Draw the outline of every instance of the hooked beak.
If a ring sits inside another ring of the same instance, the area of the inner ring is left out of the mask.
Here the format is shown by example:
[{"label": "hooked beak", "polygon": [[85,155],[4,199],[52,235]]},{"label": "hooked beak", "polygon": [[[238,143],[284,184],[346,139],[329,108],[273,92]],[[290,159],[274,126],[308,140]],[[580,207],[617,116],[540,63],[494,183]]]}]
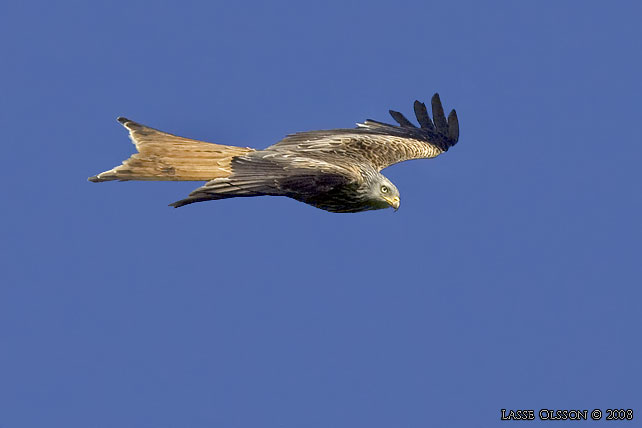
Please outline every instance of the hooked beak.
[{"label": "hooked beak", "polygon": [[400,198],[397,196],[393,197],[395,198],[385,198],[389,205],[394,208],[395,212],[396,211],[399,209],[400,203]]}]

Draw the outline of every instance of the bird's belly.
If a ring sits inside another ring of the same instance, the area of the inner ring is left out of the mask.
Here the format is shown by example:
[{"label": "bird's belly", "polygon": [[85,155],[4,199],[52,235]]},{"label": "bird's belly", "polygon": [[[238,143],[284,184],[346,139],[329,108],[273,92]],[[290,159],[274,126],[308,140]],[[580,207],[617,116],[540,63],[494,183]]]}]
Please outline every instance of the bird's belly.
[{"label": "bird's belly", "polygon": [[369,202],[356,199],[347,195],[329,193],[319,195],[303,197],[300,195],[287,195],[293,198],[300,201],[326,211],[338,213],[352,213],[387,208],[387,206],[376,205]]}]

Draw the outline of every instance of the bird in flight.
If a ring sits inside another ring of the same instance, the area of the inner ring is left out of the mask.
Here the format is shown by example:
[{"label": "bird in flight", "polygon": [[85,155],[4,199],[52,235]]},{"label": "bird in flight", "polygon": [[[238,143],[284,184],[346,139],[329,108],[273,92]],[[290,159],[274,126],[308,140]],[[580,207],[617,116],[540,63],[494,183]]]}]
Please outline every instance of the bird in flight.
[{"label": "bird in flight", "polygon": [[264,196],[286,196],[330,212],[349,213],[393,207],[396,211],[400,204],[399,190],[380,171],[389,166],[406,160],[436,157],[457,143],[459,135],[458,117],[453,109],[446,119],[438,93],[431,99],[433,120],[429,116],[425,104],[415,100],[414,111],[420,127],[416,126],[400,113],[390,110],[390,115],[400,126],[369,120],[357,124],[357,128],[311,131],[292,134],[264,150],[216,144],[184,138],[151,128],[122,117],[117,119],[126,128],[138,152],[134,154],[121,165],[89,178],[91,182],[140,180],[163,181],[208,181],[186,197],[169,205],[178,207],[197,202],[237,197]]}]

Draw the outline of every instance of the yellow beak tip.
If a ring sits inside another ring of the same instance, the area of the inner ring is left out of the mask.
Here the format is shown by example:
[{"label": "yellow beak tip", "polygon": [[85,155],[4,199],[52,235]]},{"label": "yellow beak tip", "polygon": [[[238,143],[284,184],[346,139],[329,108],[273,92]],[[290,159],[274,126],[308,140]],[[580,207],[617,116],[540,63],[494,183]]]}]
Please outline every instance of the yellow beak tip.
[{"label": "yellow beak tip", "polygon": [[400,203],[400,199],[397,197],[396,197],[392,199],[387,199],[387,201],[392,208],[396,211],[399,209]]}]

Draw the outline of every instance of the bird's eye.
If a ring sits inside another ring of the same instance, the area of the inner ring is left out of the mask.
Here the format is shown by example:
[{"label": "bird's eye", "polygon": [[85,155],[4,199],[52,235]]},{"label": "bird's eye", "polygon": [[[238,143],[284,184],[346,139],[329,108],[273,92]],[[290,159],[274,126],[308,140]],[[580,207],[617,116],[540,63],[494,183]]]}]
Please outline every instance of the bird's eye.
[{"label": "bird's eye", "polygon": [[389,190],[387,186],[383,185],[382,187],[381,185],[381,192],[383,193],[387,193]]}]

